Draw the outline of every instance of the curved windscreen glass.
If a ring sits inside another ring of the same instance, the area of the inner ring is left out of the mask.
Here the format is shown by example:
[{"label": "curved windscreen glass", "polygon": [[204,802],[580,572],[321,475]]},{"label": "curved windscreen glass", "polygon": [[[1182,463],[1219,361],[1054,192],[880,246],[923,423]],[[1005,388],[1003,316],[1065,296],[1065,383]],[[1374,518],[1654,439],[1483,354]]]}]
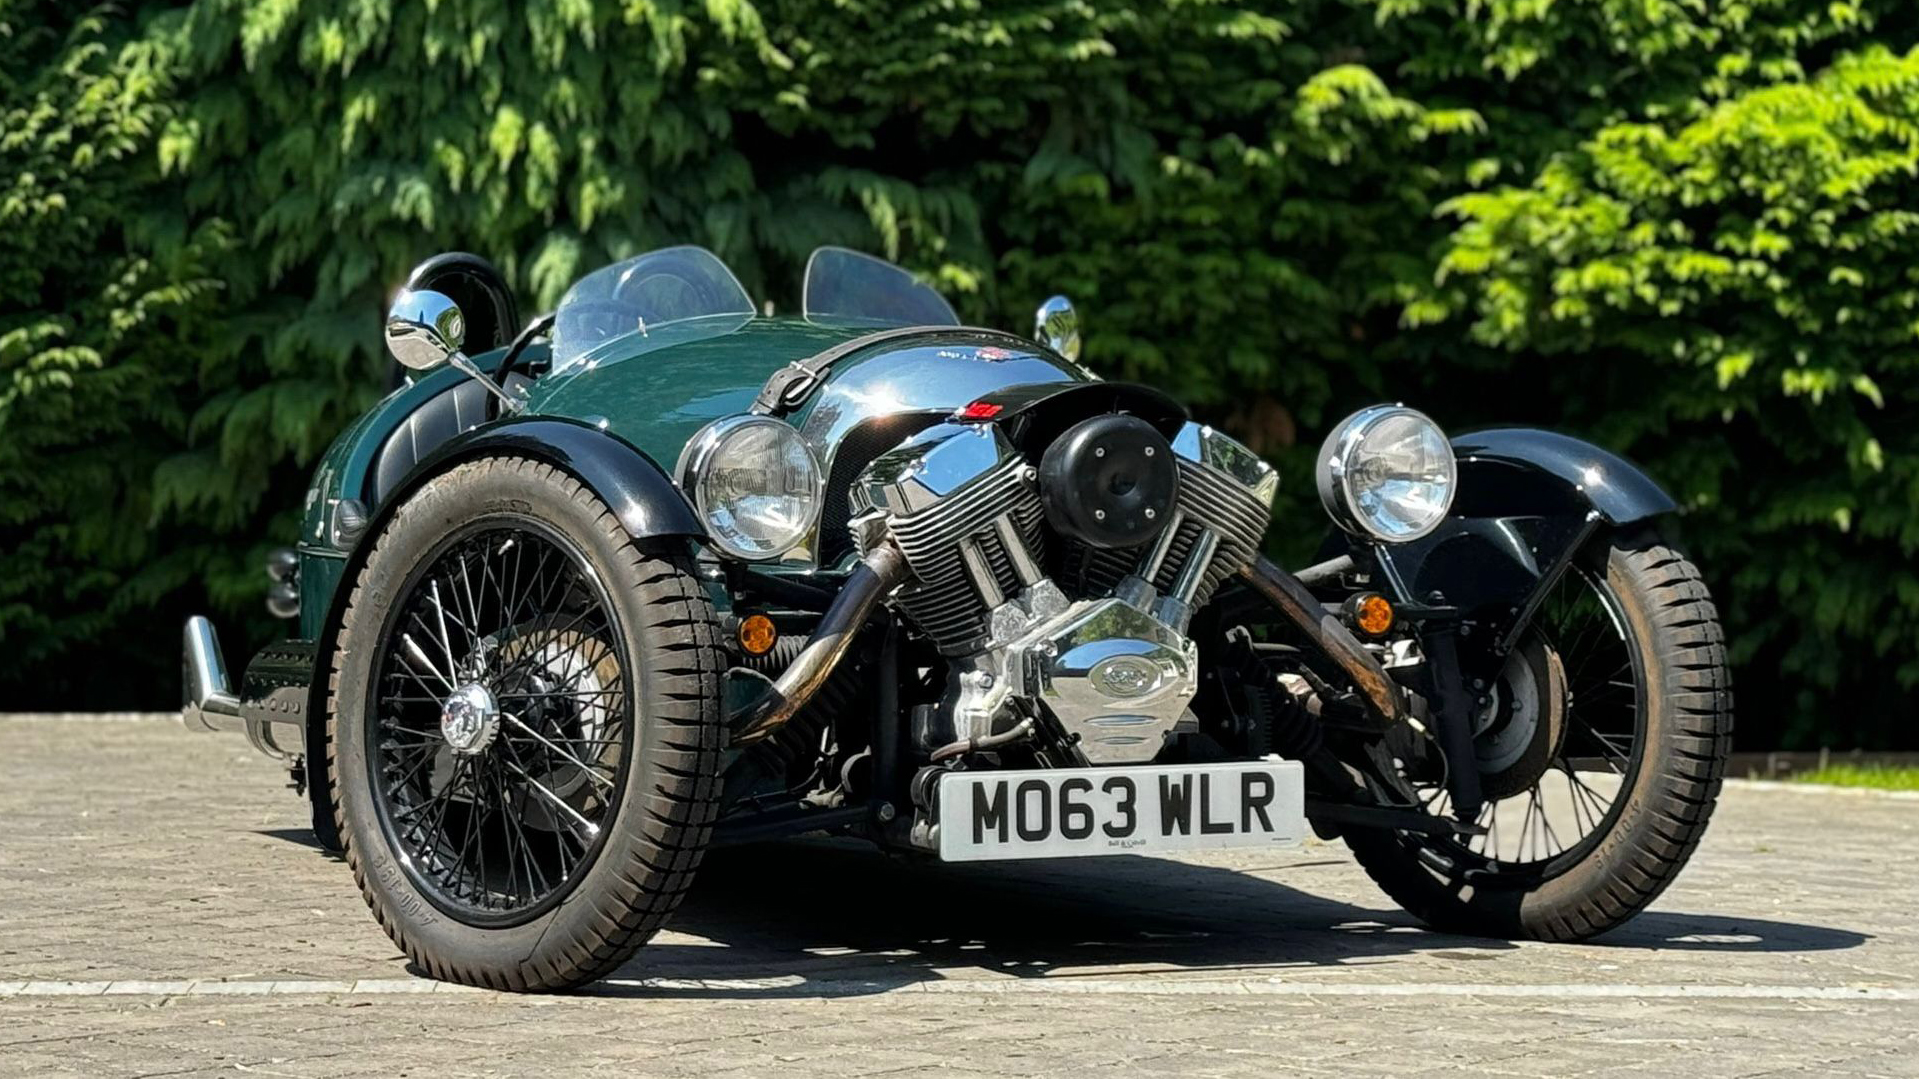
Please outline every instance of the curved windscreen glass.
[{"label": "curved windscreen glass", "polygon": [[552,367],[556,372],[609,342],[636,337],[651,339],[658,334],[661,344],[731,331],[755,314],[752,300],[730,270],[713,253],[696,246],[680,246],[658,250],[601,268],[583,277],[568,290],[557,307],[552,335]]},{"label": "curved windscreen glass", "polygon": [[916,280],[909,272],[882,260],[841,247],[823,247],[814,251],[807,262],[803,292],[803,314],[810,321],[839,324],[904,325],[960,325],[953,308],[934,290]]}]

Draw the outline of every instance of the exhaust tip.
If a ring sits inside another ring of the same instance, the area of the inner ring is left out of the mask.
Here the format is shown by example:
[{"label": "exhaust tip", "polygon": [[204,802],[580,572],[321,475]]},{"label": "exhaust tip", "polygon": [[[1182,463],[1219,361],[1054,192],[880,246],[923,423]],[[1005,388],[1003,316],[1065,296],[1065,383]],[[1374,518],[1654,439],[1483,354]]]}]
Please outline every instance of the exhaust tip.
[{"label": "exhaust tip", "polygon": [[186,620],[183,637],[183,723],[190,730],[213,732],[242,729],[239,700],[232,692],[214,628],[207,618],[195,615]]}]

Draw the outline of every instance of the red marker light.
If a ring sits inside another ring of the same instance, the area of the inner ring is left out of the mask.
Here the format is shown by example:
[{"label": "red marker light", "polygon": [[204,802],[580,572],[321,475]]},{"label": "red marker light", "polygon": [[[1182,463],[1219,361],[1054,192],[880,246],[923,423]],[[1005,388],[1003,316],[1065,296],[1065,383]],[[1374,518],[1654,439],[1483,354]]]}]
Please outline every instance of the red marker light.
[{"label": "red marker light", "polygon": [[958,412],[957,417],[963,420],[991,420],[1003,411],[1003,405],[986,401],[975,401],[965,406]]}]

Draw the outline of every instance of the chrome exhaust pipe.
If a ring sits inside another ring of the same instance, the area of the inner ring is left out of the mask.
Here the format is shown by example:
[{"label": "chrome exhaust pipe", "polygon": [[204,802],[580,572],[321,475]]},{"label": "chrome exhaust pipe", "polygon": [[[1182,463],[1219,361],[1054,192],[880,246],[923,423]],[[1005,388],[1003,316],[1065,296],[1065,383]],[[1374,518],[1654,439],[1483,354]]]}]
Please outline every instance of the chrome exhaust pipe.
[{"label": "chrome exhaust pipe", "polygon": [[1298,627],[1352,680],[1369,708],[1380,720],[1393,724],[1409,713],[1401,690],[1378,661],[1338,619],[1328,611],[1301,581],[1261,555],[1240,572],[1243,580]]},{"label": "chrome exhaust pipe", "polygon": [[908,568],[904,555],[889,543],[872,549],[853,572],[822,618],[804,649],[761,697],[733,718],[733,745],[747,745],[767,738],[794,716],[816,693],[844,657],[875,608],[907,578]]},{"label": "chrome exhaust pipe", "polygon": [[182,720],[187,729],[202,732],[245,731],[248,725],[242,716],[239,699],[231,690],[225,665],[213,627],[207,618],[195,615],[188,618],[184,627]]}]

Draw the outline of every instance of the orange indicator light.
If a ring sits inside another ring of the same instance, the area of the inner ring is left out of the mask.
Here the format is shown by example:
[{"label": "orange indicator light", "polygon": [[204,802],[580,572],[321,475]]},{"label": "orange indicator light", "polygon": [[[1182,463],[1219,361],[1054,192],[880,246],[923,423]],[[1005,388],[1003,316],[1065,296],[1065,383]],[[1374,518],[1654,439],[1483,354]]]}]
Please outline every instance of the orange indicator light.
[{"label": "orange indicator light", "polygon": [[1348,609],[1352,623],[1364,634],[1374,637],[1381,636],[1391,629],[1395,620],[1395,612],[1390,602],[1382,596],[1374,593],[1364,593],[1348,601]]},{"label": "orange indicator light", "polygon": [[741,648],[748,654],[756,657],[764,655],[771,651],[778,638],[778,631],[772,620],[764,614],[752,614],[741,620],[738,626],[737,637]]}]

